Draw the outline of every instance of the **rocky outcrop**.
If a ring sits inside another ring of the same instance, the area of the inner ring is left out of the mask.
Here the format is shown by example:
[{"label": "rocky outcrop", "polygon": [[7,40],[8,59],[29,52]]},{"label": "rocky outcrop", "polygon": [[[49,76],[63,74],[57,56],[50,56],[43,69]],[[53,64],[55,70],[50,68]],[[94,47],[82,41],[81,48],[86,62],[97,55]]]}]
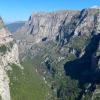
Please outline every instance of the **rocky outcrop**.
[{"label": "rocky outcrop", "polygon": [[20,35],[25,34],[28,36],[28,35],[32,35],[33,36],[35,40],[33,41],[38,42],[40,41],[38,40],[42,41],[40,40],[44,37],[50,38],[48,39],[53,38],[54,38],[58,35],[61,35],[62,39],[63,38],[67,36],[72,34],[70,33],[73,33],[73,35],[79,35],[88,34],[92,32],[92,31],[96,31],[98,34],[98,32],[100,29],[100,20],[99,22],[100,16],[100,9],[94,9],[90,8],[88,9],[84,9],[81,11],[71,11],[67,10],[63,11],[59,11],[47,13],[43,12],[37,13],[33,13],[30,17],[28,21],[28,23],[27,21],[25,25],[20,31]]},{"label": "rocky outcrop", "polygon": [[[78,13],[80,12],[78,11],[73,11],[67,10],[69,11],[64,10],[66,11],[58,11],[46,13],[47,12],[34,13],[31,15],[29,19],[23,27],[15,33],[16,39],[17,39],[20,46],[21,47],[23,48],[19,48],[21,53],[24,51],[24,52],[32,47],[33,45],[41,42],[45,39],[47,41],[51,40],[55,40],[56,39],[58,35],[63,38],[62,34],[64,34],[67,34],[64,29],[61,29],[61,27],[65,26],[63,25],[65,22],[66,20],[66,23],[70,23],[71,20],[73,16],[74,16]],[[62,33],[61,32],[62,32],[61,30],[63,30],[63,32],[64,33]],[[61,34],[60,36],[60,32],[61,33]]]},{"label": "rocky outcrop", "polygon": [[14,64],[19,64],[18,53],[18,48],[16,43],[11,34],[7,29],[4,24],[1,18],[0,19],[0,95],[1,99],[0,100],[10,100],[10,94],[9,83],[10,81],[8,76],[7,73],[8,70],[11,70],[10,64],[16,63]]},{"label": "rocky outcrop", "polygon": [[95,33],[99,33],[100,31],[100,10],[99,8],[93,9],[95,8],[87,8],[89,9],[84,9],[81,11],[68,10],[62,11],[48,12],[50,13],[45,12],[35,13],[32,14],[29,19],[23,27],[14,34],[16,38],[18,43],[19,43],[21,48],[19,48],[21,53],[23,52],[27,52],[25,51],[28,50],[35,44],[43,42],[45,38],[45,41],[49,41],[54,40],[52,41],[57,41],[60,46],[62,46],[67,43],[69,43],[69,40],[78,36],[82,36],[85,35],[86,37],[90,37]]}]

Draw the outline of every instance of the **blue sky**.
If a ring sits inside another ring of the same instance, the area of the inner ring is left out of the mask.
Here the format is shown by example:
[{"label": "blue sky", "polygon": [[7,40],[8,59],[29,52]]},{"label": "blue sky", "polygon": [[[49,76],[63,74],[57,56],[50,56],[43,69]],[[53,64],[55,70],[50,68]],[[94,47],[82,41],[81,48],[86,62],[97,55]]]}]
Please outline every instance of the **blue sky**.
[{"label": "blue sky", "polygon": [[67,9],[74,10],[86,8],[96,5],[100,6],[100,0],[0,0],[0,15],[6,23],[7,22],[12,22],[16,21],[27,20],[32,13],[32,12],[43,11],[51,11],[65,9],[65,10]]}]

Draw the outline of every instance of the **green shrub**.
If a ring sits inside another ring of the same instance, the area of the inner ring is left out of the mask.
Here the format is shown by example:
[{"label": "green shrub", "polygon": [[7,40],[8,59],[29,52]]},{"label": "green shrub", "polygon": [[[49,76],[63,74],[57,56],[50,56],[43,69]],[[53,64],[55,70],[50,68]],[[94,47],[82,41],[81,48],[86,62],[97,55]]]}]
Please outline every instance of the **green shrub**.
[{"label": "green shrub", "polygon": [[14,44],[14,42],[12,40],[9,44],[10,48],[12,48]]},{"label": "green shrub", "polygon": [[4,54],[8,51],[10,51],[14,44],[14,41],[12,41],[7,44],[2,44],[0,47],[0,53],[3,53]]},{"label": "green shrub", "polygon": [[84,35],[82,36],[76,37],[71,41],[70,46],[74,48],[79,50],[83,48],[84,46],[88,44],[90,37]]},{"label": "green shrub", "polygon": [[0,48],[0,52],[4,54],[6,53],[7,49],[8,48],[4,45],[1,45]]}]

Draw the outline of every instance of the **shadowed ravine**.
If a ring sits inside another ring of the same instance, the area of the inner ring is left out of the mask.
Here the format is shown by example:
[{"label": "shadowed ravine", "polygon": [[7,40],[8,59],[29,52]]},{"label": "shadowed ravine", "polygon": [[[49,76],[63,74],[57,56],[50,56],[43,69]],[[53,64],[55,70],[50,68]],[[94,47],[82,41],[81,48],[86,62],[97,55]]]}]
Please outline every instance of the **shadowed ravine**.
[{"label": "shadowed ravine", "polygon": [[100,60],[100,55],[98,56],[96,56],[96,52],[99,46],[100,38],[100,32],[98,35],[94,35],[90,42],[85,49],[85,51],[84,55],[80,58],[76,59],[77,60],[67,62],[64,66],[64,68],[66,75],[70,76],[71,78],[79,81],[79,88],[81,88],[82,89],[79,95],[76,99],[77,100],[81,100],[81,99],[85,92],[86,88],[84,88],[84,86],[86,83],[90,83],[92,85],[88,87],[88,90],[92,92],[94,91],[96,87],[94,86],[99,83],[100,83],[100,70],[98,64],[99,58]]}]

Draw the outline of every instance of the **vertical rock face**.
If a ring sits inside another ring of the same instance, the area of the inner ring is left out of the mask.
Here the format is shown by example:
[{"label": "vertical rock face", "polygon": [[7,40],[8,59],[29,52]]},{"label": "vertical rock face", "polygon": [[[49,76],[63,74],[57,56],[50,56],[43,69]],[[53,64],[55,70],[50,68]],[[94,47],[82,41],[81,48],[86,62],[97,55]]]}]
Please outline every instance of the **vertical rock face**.
[{"label": "vertical rock face", "polygon": [[[34,36],[34,37],[41,38],[48,36],[46,37],[50,38],[54,38],[52,37],[55,36],[61,32],[62,32],[62,35],[67,34],[65,35],[70,34],[71,34],[71,32],[77,33],[81,33],[79,32],[86,34],[84,33],[91,32],[92,30],[96,30],[99,31],[100,25],[99,26],[100,22],[100,9],[94,9],[90,8],[92,9],[84,9],[81,11],[70,11],[72,10],[59,11],[47,13],[43,12],[37,13],[33,13],[30,17],[28,21],[28,23],[27,21],[25,25],[20,31],[20,32],[25,34],[25,31],[29,36],[30,34]],[[95,29],[93,28],[97,28]],[[91,29],[91,31],[89,30]]]},{"label": "vertical rock face", "polygon": [[23,27],[15,33],[15,36],[18,41],[21,48],[19,48],[21,53],[24,52],[25,54],[26,50],[30,49],[32,45],[42,42],[44,39],[48,41],[49,40],[53,40],[55,41],[58,36],[60,42],[61,40],[62,42],[63,38],[64,38],[69,34],[71,34],[66,31],[66,29],[69,30],[67,29],[69,28],[65,28],[67,23],[68,24],[70,23],[72,18],[77,14],[78,14],[78,16],[80,11],[75,11],[67,10],[63,11],[58,11],[52,12],[46,13],[48,12],[33,13],[30,17],[29,19]]},{"label": "vertical rock face", "polygon": [[10,100],[10,94],[9,85],[9,81],[10,81],[7,74],[7,71],[11,69],[10,66],[10,64],[16,63],[14,64],[19,64],[18,55],[18,49],[17,44],[16,44],[14,39],[13,38],[11,34],[4,25],[4,24],[1,18],[0,19],[0,94],[1,100]]},{"label": "vertical rock face", "polygon": [[[23,27],[18,31],[15,34],[17,40],[23,44],[21,45],[25,50],[25,46],[27,46],[27,48],[31,48],[31,46],[37,43],[43,42],[41,41],[45,39],[48,40],[57,40],[62,46],[64,43],[68,43],[68,42],[72,37],[83,36],[83,35],[88,36],[92,36],[94,32],[95,33],[99,33],[100,31],[100,10],[98,7],[97,9],[91,8],[87,8],[89,9],[84,9],[81,11],[66,10],[64,11],[58,11],[46,13],[47,12],[34,13],[31,15],[29,19]],[[24,47],[22,46],[24,45]]]},{"label": "vertical rock face", "polygon": [[20,30],[21,34],[19,35],[22,35],[26,33],[27,37],[28,36],[30,35],[35,37],[34,40],[35,38],[34,42],[39,42],[40,39],[40,42],[42,38],[47,37],[50,39],[56,38],[54,37],[57,36],[59,32],[59,29],[66,20],[66,23],[69,23],[74,15],[79,13],[79,11],[74,11],[66,10],[64,11],[58,11],[46,13],[47,12],[34,13],[31,15],[28,21],[29,22],[26,22],[25,26]]}]

